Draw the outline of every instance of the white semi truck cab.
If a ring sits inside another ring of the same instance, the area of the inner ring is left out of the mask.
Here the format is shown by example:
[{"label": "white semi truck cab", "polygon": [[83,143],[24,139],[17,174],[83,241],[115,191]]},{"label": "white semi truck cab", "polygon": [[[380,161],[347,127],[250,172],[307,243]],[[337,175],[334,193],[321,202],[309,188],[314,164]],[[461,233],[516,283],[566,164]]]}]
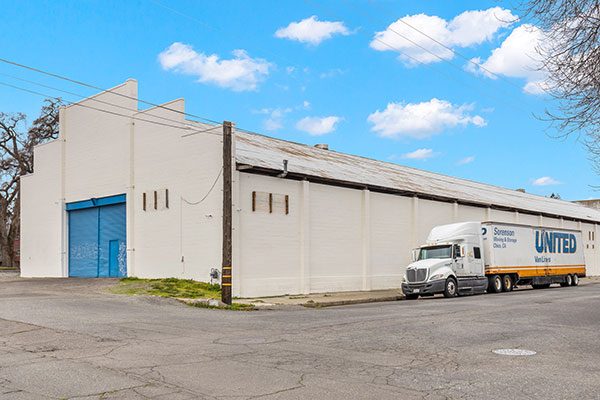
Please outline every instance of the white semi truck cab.
[{"label": "white semi truck cab", "polygon": [[566,229],[491,222],[465,222],[434,227],[431,231],[426,243],[413,251],[413,262],[407,266],[401,288],[407,299],[415,299],[421,296],[429,296],[440,293],[447,297],[453,297],[462,294],[475,294],[489,292],[511,291],[516,284],[529,284],[536,288],[545,288],[556,282],[562,286],[576,286],[580,277],[585,276],[585,264],[581,242],[581,232]]}]

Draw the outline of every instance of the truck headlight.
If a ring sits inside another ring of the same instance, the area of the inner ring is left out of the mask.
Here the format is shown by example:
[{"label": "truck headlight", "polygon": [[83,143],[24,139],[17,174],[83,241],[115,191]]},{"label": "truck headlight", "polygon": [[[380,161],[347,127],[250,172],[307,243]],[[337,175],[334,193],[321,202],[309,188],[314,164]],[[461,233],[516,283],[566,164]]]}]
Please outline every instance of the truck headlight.
[{"label": "truck headlight", "polygon": [[429,279],[431,281],[435,280],[442,279],[444,278],[444,274],[434,274],[436,275],[432,275]]}]

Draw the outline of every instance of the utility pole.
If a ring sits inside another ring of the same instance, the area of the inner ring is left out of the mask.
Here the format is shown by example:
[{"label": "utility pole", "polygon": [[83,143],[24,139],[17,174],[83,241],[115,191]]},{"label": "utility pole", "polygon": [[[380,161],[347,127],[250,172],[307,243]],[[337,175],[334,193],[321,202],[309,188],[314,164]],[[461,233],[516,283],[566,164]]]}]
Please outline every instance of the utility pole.
[{"label": "utility pole", "polygon": [[232,201],[232,122],[224,120],[223,125],[223,216],[222,225],[223,229],[222,246],[222,302],[231,305],[232,301]]}]

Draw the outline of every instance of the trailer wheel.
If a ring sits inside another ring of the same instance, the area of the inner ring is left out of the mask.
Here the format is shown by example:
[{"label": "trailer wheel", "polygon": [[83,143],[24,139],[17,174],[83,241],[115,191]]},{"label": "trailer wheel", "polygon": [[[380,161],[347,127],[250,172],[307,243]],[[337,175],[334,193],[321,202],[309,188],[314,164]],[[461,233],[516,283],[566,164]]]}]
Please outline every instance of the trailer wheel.
[{"label": "trailer wheel", "polygon": [[[565,279],[564,286],[572,286],[573,284],[573,276],[571,275],[566,275]],[[562,287],[562,282],[561,285]]]},{"label": "trailer wheel", "polygon": [[451,298],[457,296],[458,291],[457,284],[455,279],[451,277],[449,277],[446,281],[444,293],[443,292],[445,298]]},{"label": "trailer wheel", "polygon": [[511,292],[513,289],[513,281],[511,276],[507,274],[502,277],[502,291],[507,292]]},{"label": "trailer wheel", "polygon": [[419,295],[417,294],[406,294],[405,296],[406,300],[414,300],[418,299]]},{"label": "trailer wheel", "polygon": [[579,278],[577,274],[573,274],[572,277],[572,286],[578,286],[579,282]]},{"label": "trailer wheel", "polygon": [[494,275],[489,277],[489,281],[488,290],[489,293],[498,293],[502,291],[503,283],[501,278],[500,275]]}]

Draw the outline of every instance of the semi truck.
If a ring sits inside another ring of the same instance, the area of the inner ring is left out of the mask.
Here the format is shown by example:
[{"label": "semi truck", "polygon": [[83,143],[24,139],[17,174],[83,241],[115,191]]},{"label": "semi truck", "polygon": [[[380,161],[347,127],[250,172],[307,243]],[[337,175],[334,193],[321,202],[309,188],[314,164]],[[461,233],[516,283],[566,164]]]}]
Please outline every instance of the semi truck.
[{"label": "semi truck", "polygon": [[586,272],[581,232],[576,230],[494,222],[464,222],[433,227],[425,244],[413,250],[412,263],[408,265],[402,283],[402,291],[407,299],[416,299],[420,296],[431,296],[442,293],[446,297],[471,294],[510,292],[518,285],[530,285],[535,289],[547,288],[552,284],[559,284],[563,286],[578,286],[579,278],[585,276]]}]

